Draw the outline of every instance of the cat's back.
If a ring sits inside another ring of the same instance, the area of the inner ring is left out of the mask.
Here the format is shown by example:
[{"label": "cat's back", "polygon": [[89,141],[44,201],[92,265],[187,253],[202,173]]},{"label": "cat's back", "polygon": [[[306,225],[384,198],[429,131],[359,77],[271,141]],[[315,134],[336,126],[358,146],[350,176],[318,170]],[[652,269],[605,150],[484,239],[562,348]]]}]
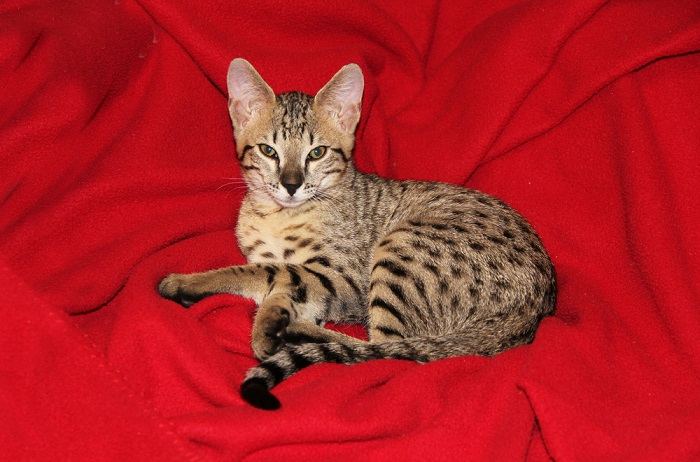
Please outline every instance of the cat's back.
[{"label": "cat's back", "polygon": [[[398,182],[402,193],[400,202],[388,226],[388,232],[377,245],[387,250],[399,250],[402,255],[412,256],[413,266],[428,270],[425,275],[434,276],[439,280],[462,281],[465,285],[466,295],[479,300],[482,306],[492,305],[495,311],[506,304],[528,306],[539,312],[549,312],[554,308],[556,289],[554,267],[539,237],[531,225],[516,211],[501,200],[476,190],[446,183],[411,181]],[[384,252],[379,252],[377,258],[383,258]]]}]

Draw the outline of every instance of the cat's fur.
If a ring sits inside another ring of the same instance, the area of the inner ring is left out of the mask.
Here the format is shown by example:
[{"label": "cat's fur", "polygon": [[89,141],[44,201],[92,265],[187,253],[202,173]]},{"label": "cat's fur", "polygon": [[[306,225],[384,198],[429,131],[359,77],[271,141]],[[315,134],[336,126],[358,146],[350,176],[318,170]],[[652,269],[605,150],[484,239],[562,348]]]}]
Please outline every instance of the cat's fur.
[{"label": "cat's fur", "polygon": [[[228,72],[229,108],[236,138],[238,158],[249,190],[241,207],[237,231],[239,245],[251,263],[197,274],[171,274],[159,284],[160,294],[187,305],[213,293],[236,293],[254,299],[258,304],[252,336],[253,351],[262,363],[249,371],[241,388],[242,397],[257,407],[272,409],[280,405],[268,389],[305,366],[326,361],[349,364],[379,358],[399,358],[424,362],[457,355],[492,355],[532,340],[542,318],[553,312],[556,293],[554,270],[542,243],[528,223],[504,203],[478,191],[441,183],[389,180],[356,171],[351,161],[355,128],[359,119],[363,78],[358,65],[345,65],[315,97],[297,92],[276,95],[247,61],[240,59],[233,60]],[[324,321],[367,323],[369,343],[321,327]],[[327,147],[320,159],[309,159],[310,152],[318,146]]]}]

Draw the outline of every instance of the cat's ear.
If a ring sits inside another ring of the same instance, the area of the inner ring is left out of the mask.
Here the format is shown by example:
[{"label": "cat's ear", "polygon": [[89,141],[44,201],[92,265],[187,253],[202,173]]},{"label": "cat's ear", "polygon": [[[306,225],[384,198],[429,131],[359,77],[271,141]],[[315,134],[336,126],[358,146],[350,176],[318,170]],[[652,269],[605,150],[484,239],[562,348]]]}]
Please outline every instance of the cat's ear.
[{"label": "cat's ear", "polygon": [[227,76],[227,83],[229,98],[229,111],[234,128],[236,132],[242,130],[261,110],[275,103],[275,96],[272,90],[248,61],[241,58],[235,58],[230,64]]},{"label": "cat's ear", "polygon": [[316,94],[314,102],[315,110],[325,111],[339,126],[342,130],[349,134],[353,134],[360,117],[362,96],[364,87],[364,79],[360,67],[356,64],[348,64],[341,68],[323,88]]}]

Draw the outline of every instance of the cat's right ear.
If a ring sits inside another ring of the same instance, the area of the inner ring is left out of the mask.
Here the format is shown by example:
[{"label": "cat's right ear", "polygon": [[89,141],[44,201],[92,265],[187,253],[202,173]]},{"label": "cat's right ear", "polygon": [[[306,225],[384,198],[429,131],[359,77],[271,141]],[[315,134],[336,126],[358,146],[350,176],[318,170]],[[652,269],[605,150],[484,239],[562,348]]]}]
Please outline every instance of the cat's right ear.
[{"label": "cat's right ear", "polygon": [[275,96],[272,90],[248,61],[241,58],[235,58],[230,64],[227,76],[227,84],[229,97],[228,108],[235,132],[239,132],[258,114],[264,109],[274,104]]}]

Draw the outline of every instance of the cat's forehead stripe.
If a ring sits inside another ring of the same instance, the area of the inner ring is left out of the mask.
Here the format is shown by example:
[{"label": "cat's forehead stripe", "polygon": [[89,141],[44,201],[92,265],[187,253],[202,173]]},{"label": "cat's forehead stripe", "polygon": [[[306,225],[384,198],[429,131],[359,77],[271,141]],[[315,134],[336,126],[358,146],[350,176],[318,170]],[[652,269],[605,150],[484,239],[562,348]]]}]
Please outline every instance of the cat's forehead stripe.
[{"label": "cat's forehead stripe", "polygon": [[282,93],[276,96],[278,111],[277,124],[281,132],[282,137],[286,140],[291,137],[302,137],[305,131],[307,131],[309,123],[308,116],[313,100],[312,96],[299,92],[292,92]]}]

